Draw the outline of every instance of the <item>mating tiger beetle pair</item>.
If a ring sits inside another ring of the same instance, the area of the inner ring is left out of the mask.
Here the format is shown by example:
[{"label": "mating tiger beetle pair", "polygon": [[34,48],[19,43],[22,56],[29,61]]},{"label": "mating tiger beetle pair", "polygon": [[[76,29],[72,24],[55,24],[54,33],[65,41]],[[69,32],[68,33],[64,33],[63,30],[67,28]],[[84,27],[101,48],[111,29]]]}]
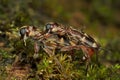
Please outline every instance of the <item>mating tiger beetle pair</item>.
[{"label": "mating tiger beetle pair", "polygon": [[98,51],[99,51],[101,46],[100,45],[100,44],[96,42],[94,38],[82,31],[79,31],[71,27],[67,26],[65,26],[61,24],[54,22],[50,22],[46,24],[45,27],[44,31],[40,31],[40,30],[33,26],[23,26],[20,30],[21,39],[24,41],[25,47],[26,45],[26,40],[27,38],[31,38],[36,41],[35,42],[34,48],[35,54],[38,54],[39,50],[39,46],[38,46],[37,42],[43,43],[42,48],[49,56],[53,56],[55,51],[57,52],[59,50],[61,52],[69,52],[73,50],[82,50],[82,51],[84,55],[82,58],[83,61],[86,61],[86,71],[88,68],[88,66],[90,62],[92,55],[96,53],[96,60],[98,59],[97,54],[98,56]]}]

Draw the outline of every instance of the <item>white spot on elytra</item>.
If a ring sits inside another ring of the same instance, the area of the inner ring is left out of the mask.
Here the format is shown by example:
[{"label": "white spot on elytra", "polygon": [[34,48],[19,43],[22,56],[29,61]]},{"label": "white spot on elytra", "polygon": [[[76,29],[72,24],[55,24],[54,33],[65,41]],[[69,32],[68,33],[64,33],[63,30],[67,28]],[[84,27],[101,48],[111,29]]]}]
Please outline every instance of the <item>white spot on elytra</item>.
[{"label": "white spot on elytra", "polygon": [[84,35],[88,37],[89,36],[85,33]]},{"label": "white spot on elytra", "polygon": [[92,47],[97,47],[96,43],[93,43]]},{"label": "white spot on elytra", "polygon": [[84,42],[85,41],[85,37],[84,37],[80,40]]}]

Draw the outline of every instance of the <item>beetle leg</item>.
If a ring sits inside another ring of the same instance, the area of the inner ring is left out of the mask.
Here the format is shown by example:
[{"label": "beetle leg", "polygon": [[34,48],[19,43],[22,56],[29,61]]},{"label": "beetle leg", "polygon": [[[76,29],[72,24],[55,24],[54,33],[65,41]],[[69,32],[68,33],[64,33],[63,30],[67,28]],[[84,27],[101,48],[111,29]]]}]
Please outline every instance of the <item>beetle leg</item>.
[{"label": "beetle leg", "polygon": [[39,54],[38,56],[39,48],[39,47],[36,41],[34,44],[34,50],[35,54],[34,52],[34,58],[38,58]]}]

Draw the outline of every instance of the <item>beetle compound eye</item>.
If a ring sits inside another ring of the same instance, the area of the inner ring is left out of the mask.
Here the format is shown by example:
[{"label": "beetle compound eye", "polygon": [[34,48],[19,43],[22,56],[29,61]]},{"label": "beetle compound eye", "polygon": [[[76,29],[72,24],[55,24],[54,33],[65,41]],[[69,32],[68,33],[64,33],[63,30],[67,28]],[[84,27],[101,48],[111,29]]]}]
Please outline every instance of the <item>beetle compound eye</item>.
[{"label": "beetle compound eye", "polygon": [[46,27],[45,30],[47,32],[51,31],[52,25],[50,24],[48,24],[44,27]]},{"label": "beetle compound eye", "polygon": [[26,30],[27,29],[23,28],[21,29],[20,30],[20,35],[23,36],[26,34]]},{"label": "beetle compound eye", "polygon": [[51,24],[47,24],[46,27],[47,31],[48,30],[51,28]]}]

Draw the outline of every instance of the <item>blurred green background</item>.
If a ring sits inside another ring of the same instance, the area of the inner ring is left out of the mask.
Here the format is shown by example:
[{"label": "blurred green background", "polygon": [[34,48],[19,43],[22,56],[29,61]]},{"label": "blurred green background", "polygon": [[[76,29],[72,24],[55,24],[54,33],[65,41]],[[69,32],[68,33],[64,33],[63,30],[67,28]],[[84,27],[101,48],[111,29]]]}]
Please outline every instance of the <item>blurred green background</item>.
[{"label": "blurred green background", "polygon": [[11,49],[13,43],[10,43],[18,36],[17,32],[21,26],[26,25],[32,25],[40,27],[44,27],[42,26],[46,24],[45,23],[53,21],[61,23],[66,25],[70,25],[77,29],[81,29],[84,28],[84,31],[89,34],[93,36],[102,46],[105,50],[100,52],[100,60],[104,65],[108,67],[108,66],[116,64],[120,64],[120,18],[120,0],[0,0],[0,56],[5,51],[9,52]]},{"label": "blurred green background", "polygon": [[[118,35],[119,37],[120,16],[119,17],[120,12],[119,7],[120,9],[120,1],[118,0],[73,0],[75,1],[69,0],[47,0],[24,0],[26,1],[20,0],[14,0],[16,1],[10,0],[0,0],[0,30],[3,31],[9,30],[11,26],[9,25],[12,25],[12,27],[19,27],[23,25],[36,25],[38,26],[43,25],[47,22],[52,21],[63,23],[67,25],[71,25],[77,28],[80,28],[84,26],[87,28],[84,30],[92,31],[90,32],[95,34],[93,35],[100,35],[100,37],[107,37],[112,38],[117,36]],[[7,23],[9,24],[6,24]]]}]

